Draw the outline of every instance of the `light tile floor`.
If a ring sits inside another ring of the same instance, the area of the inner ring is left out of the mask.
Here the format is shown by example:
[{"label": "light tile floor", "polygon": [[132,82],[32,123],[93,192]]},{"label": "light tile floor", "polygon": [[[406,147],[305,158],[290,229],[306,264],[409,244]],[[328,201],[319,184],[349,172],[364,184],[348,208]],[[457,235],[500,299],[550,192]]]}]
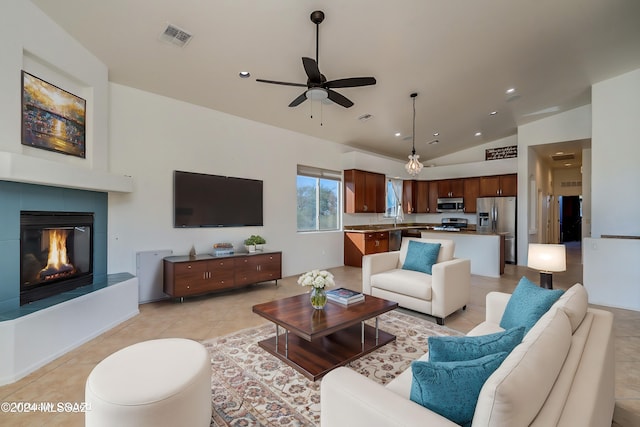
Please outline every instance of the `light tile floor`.
[{"label": "light tile floor", "polygon": [[[202,340],[265,323],[266,320],[252,313],[251,308],[254,304],[307,291],[296,284],[297,277],[289,277],[279,281],[277,287],[270,283],[258,285],[237,291],[188,299],[183,303],[164,301],[140,305],[140,314],[41,368],[16,383],[0,387],[0,402],[83,402],[85,379],[96,364],[110,354],[133,343],[155,338],[180,337]],[[640,426],[640,313],[627,310],[604,308],[612,311],[615,317],[616,351],[616,406],[613,426]],[[473,276],[471,301],[466,311],[460,311],[447,318],[446,326],[465,333],[484,319],[485,295],[492,290],[512,292],[520,278],[524,275],[537,283],[538,273],[523,267],[508,265],[500,279]],[[0,426],[84,426],[84,415],[79,413],[0,413]],[[568,250],[568,272],[554,274],[554,287],[565,289],[582,280],[579,246],[571,245]],[[353,267],[332,268],[338,285],[358,290],[361,286],[361,270]],[[430,317],[412,313],[432,321]]]}]

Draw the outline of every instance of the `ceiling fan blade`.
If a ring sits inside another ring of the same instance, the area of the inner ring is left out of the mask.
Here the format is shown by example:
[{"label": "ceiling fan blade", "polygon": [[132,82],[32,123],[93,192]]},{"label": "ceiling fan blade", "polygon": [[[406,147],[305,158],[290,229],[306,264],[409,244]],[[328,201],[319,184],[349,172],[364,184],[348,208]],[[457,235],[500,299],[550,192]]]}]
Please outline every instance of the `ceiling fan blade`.
[{"label": "ceiling fan blade", "polygon": [[346,108],[348,108],[354,105],[354,103],[347,98],[340,94],[334,91],[329,89],[328,91],[327,89],[328,94],[328,98],[332,101]]},{"label": "ceiling fan blade", "polygon": [[365,86],[372,85],[376,85],[376,79],[373,77],[354,77],[350,78],[338,79],[326,82],[323,86],[327,88],[343,88]]},{"label": "ceiling fan blade", "polygon": [[260,82],[272,84],[283,85],[301,87],[307,87],[307,85],[305,84],[296,83],[284,82],[268,80],[260,79],[256,79],[257,82]]},{"label": "ceiling fan blade", "polygon": [[292,101],[288,106],[291,107],[295,107],[299,105],[307,99],[306,96],[306,91]]},{"label": "ceiling fan blade", "polygon": [[317,62],[314,59],[306,57],[302,57],[302,60],[305,71],[310,81],[316,83],[322,83],[322,76],[319,70]]}]

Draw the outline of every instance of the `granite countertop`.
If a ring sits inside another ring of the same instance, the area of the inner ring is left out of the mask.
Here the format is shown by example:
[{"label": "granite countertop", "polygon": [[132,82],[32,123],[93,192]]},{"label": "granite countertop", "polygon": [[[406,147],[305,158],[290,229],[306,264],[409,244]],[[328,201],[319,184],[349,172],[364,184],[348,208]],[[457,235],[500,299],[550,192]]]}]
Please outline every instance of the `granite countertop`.
[{"label": "granite countertop", "polygon": [[368,233],[373,232],[384,232],[400,230],[412,230],[436,232],[447,233],[455,233],[481,235],[495,235],[495,233],[477,233],[475,229],[475,224],[470,224],[467,229],[461,230],[456,232],[452,231],[433,230],[434,227],[442,226],[440,223],[400,223],[396,225],[392,224],[372,224],[364,225],[344,226],[344,232]]},{"label": "granite countertop", "polygon": [[360,232],[364,233],[369,232],[381,232],[398,230],[417,229],[427,229],[435,227],[433,226],[438,226],[441,224],[421,223],[399,223],[396,225],[390,223],[388,224],[370,224],[362,225],[344,226],[344,232]]}]

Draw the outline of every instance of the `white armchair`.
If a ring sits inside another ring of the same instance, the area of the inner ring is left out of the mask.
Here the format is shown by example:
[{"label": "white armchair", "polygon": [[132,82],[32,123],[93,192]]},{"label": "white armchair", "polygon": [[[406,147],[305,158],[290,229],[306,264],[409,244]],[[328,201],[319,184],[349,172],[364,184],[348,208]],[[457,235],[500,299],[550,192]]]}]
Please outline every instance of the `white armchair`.
[{"label": "white armchair", "polygon": [[[445,317],[460,309],[465,309],[470,299],[470,260],[453,258],[455,243],[451,240],[412,238],[403,238],[400,250],[363,256],[362,264],[363,293],[397,302],[402,307],[424,313],[435,317],[439,325],[443,325]],[[431,275],[422,272],[401,269],[407,256],[408,244],[412,240],[427,243],[440,243],[441,245],[437,260],[433,266]]]}]

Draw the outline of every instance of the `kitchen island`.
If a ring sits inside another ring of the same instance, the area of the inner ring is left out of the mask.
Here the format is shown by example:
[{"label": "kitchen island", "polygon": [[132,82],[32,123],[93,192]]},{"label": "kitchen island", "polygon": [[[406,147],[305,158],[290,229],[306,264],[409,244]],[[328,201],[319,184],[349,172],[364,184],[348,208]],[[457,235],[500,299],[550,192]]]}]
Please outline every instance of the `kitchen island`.
[{"label": "kitchen island", "polygon": [[453,232],[443,231],[424,230],[420,233],[422,238],[433,239],[447,239],[455,241],[455,250],[454,255],[456,258],[471,259],[471,273],[484,276],[497,277],[504,273],[504,235],[496,234],[484,234],[468,231]]},{"label": "kitchen island", "polygon": [[[381,224],[354,226],[345,226],[345,265],[361,267],[361,257],[366,254],[396,249],[389,247],[385,240],[380,237],[385,233],[401,231],[403,236],[453,240],[455,245],[454,257],[471,259],[471,273],[484,276],[499,277],[504,271],[504,235],[494,233],[486,234],[476,232],[474,226],[458,231],[449,231],[433,230],[441,224],[415,223],[402,223],[397,225],[391,224]],[[368,245],[364,244],[370,240],[374,242]],[[360,240],[364,243],[354,244]]]}]

